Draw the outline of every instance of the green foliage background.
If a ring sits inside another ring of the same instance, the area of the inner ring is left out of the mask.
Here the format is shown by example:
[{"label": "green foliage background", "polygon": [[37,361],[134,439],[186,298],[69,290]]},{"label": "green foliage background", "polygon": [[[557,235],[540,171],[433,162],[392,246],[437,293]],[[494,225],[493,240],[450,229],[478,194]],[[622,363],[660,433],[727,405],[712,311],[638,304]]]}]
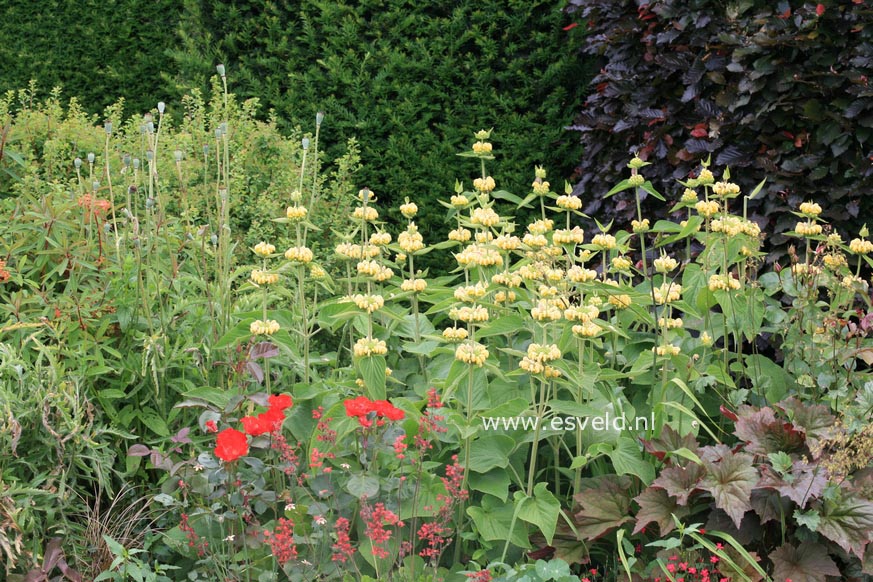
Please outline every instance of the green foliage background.
[{"label": "green foliage background", "polygon": [[180,3],[170,0],[157,0],[149,2],[138,0],[51,0],[36,2],[25,0],[5,0],[0,21],[0,89],[5,91],[25,87],[33,79],[46,91],[56,86],[63,86],[65,95],[78,97],[94,113],[100,113],[120,97],[125,97],[131,111],[148,111],[159,100],[170,102],[181,96],[171,84],[162,82],[162,78],[177,70],[177,64],[165,54],[167,47],[176,43],[176,32],[182,12]]},{"label": "green foliage background", "polygon": [[563,129],[581,102],[575,89],[590,78],[569,37],[583,34],[578,30],[561,30],[568,21],[560,2],[538,0],[439,2],[411,2],[404,0],[327,1],[306,0],[288,7],[278,2],[247,1],[234,2],[186,0],[181,26],[182,48],[173,54],[179,64],[179,84],[198,82],[212,73],[215,62],[225,62],[235,92],[243,98],[257,96],[286,122],[313,119],[319,109],[326,113],[324,144],[342,144],[353,135],[360,140],[363,167],[359,182],[396,203],[408,196],[426,211],[420,221],[425,228],[436,227],[439,214],[425,210],[438,207],[435,198],[450,195],[457,178],[469,182],[480,169],[471,163],[468,175],[457,175],[452,163],[455,152],[470,147],[474,130],[496,127],[493,137],[498,157],[491,170],[501,188],[526,193],[536,164],[546,165],[555,184],[569,177],[580,152],[576,138]]},{"label": "green foliage background", "polygon": [[[124,0],[40,3],[12,0],[6,4],[0,30],[0,90],[20,89],[36,78],[42,94],[60,84],[66,97],[78,97],[88,113],[103,115],[104,108],[124,96],[128,113],[146,112],[162,99],[179,115],[178,97],[191,88],[206,90],[217,63],[225,63],[231,90],[241,98],[258,97],[265,118],[272,109],[280,128],[311,127],[317,110],[326,114],[322,141],[330,158],[341,157],[348,139],[355,136],[360,143],[362,167],[358,180],[395,205],[408,195],[425,210],[438,207],[436,198],[450,195],[458,178],[468,184],[480,169],[472,162],[466,175],[452,164],[455,153],[470,146],[474,130],[493,127],[497,161],[490,169],[501,187],[524,195],[529,188],[535,165],[544,165],[558,188],[569,177],[581,152],[575,135],[563,130],[581,104],[581,95],[575,89],[591,78],[575,49],[583,34],[580,30],[561,30],[571,20],[562,10],[566,2],[501,0],[420,3],[401,0],[328,1],[308,0],[288,4],[263,0],[186,0],[182,2]],[[419,226],[435,229],[438,213],[424,211]]]}]

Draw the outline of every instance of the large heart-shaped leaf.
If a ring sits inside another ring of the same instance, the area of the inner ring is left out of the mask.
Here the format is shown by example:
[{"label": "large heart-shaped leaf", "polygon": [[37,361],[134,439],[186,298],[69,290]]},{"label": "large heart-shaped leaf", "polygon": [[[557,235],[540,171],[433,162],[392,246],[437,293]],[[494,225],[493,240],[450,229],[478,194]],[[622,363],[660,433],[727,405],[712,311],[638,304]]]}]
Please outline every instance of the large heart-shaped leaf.
[{"label": "large heart-shaped leaf", "polygon": [[758,473],[752,463],[753,459],[752,455],[745,453],[736,453],[729,450],[723,451],[718,455],[701,455],[706,473],[699,487],[713,495],[716,507],[726,511],[738,529],[746,511],[751,509],[750,499],[752,490],[758,481]]},{"label": "large heart-shaped leaf", "polygon": [[840,576],[840,570],[832,559],[828,556],[827,549],[823,545],[811,542],[804,542],[796,547],[787,543],[769,554],[774,567],[773,576],[774,580],[790,580],[794,582],[826,582],[828,576]]},{"label": "large heart-shaped leaf", "polygon": [[630,520],[631,489],[632,479],[627,476],[605,475],[600,477],[582,480],[580,491],[574,498],[580,509],[575,515],[575,521],[579,536],[584,539],[593,540],[618,527]]}]

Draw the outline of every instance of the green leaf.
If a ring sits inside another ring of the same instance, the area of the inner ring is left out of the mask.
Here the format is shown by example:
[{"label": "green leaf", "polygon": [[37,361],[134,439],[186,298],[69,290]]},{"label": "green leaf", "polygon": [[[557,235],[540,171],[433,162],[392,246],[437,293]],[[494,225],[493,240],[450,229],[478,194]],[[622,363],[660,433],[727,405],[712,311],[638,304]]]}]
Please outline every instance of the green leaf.
[{"label": "green leaf", "polygon": [[375,498],[380,489],[379,479],[375,476],[363,475],[353,475],[349,480],[346,486],[347,491],[352,495],[360,499],[365,497],[369,499]]},{"label": "green leaf", "polygon": [[501,468],[496,468],[486,473],[480,473],[472,472],[469,476],[469,484],[471,489],[491,495],[500,499],[505,502],[508,498],[508,490],[511,483],[509,473],[505,470]]},{"label": "green leaf", "polygon": [[145,409],[138,411],[136,415],[146,427],[159,436],[166,437],[170,436],[169,430],[165,421],[159,416],[157,412],[150,408],[145,408]]},{"label": "green leaf", "polygon": [[500,317],[490,322],[476,331],[476,339],[498,335],[517,334],[522,330],[526,329],[526,321],[520,316],[514,314]]},{"label": "green leaf", "polygon": [[557,559],[553,559],[548,562],[544,560],[538,560],[535,564],[535,570],[537,574],[544,581],[555,580],[572,575],[568,564],[562,560]]},{"label": "green leaf", "polygon": [[515,509],[513,504],[508,504],[490,495],[485,495],[478,506],[467,507],[467,513],[472,519],[481,538],[486,541],[505,541],[508,535],[510,543],[521,548],[529,548],[530,544],[526,524],[517,520],[513,523],[513,517]]},{"label": "green leaf", "polygon": [[223,349],[234,346],[243,341],[246,341],[251,336],[250,327],[253,319],[244,319],[238,323],[228,331],[217,341],[213,347],[213,349]]},{"label": "green leaf", "polygon": [[356,358],[355,363],[357,370],[364,382],[367,396],[373,400],[383,400],[387,398],[386,387],[387,376],[386,373],[386,361],[384,356],[377,355]]},{"label": "green leaf", "polygon": [[517,512],[518,518],[536,526],[545,537],[548,544],[552,543],[560,512],[560,503],[548,489],[546,483],[538,483],[534,488],[533,498],[526,496],[521,492],[515,492],[515,503],[520,503]]},{"label": "green leaf", "polygon": [[471,444],[470,457],[467,467],[470,471],[481,473],[486,473],[496,468],[504,468],[508,466],[509,462],[509,455],[514,449],[516,445],[515,440],[506,435],[501,435],[491,435],[487,438],[480,438]]},{"label": "green leaf", "polygon": [[608,455],[612,462],[617,474],[622,475],[630,474],[639,477],[642,482],[647,485],[651,483],[655,477],[655,470],[652,464],[643,458],[640,449],[635,440],[627,436],[620,436],[615,443],[615,447]]}]

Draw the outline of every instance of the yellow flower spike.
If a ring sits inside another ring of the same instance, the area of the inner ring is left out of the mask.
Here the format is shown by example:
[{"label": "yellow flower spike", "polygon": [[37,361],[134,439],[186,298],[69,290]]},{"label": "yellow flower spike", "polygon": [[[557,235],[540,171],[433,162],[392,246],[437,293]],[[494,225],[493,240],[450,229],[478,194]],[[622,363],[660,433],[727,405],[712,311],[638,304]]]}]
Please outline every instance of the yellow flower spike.
[{"label": "yellow flower spike", "polygon": [[712,338],[708,332],[704,331],[700,336],[700,341],[703,346],[708,347],[712,346],[714,342],[713,338]]},{"label": "yellow flower spike", "polygon": [[472,232],[468,229],[461,227],[451,230],[448,235],[448,239],[451,241],[460,242],[466,242],[470,241],[472,236]]},{"label": "yellow flower spike", "polygon": [[719,206],[717,202],[713,201],[700,201],[695,204],[695,208],[700,215],[706,218],[710,218],[711,217],[719,212]]},{"label": "yellow flower spike", "polygon": [[387,354],[387,346],[384,341],[370,337],[358,339],[353,348],[354,357],[366,357],[374,355],[383,355]]},{"label": "yellow flower spike", "polygon": [[405,218],[410,219],[414,218],[418,211],[418,208],[416,204],[411,202],[407,202],[399,207],[400,212]]},{"label": "yellow flower spike", "polygon": [[666,283],[653,289],[653,294],[656,304],[661,305],[677,301],[681,298],[682,286],[675,283]]},{"label": "yellow flower spike", "polygon": [[276,252],[276,247],[273,245],[262,241],[255,245],[253,252],[257,255],[265,258],[271,255]]},{"label": "yellow flower spike", "polygon": [[571,229],[558,229],[553,234],[553,243],[558,245],[565,244],[582,244],[584,241],[584,231],[579,226],[575,226]]},{"label": "yellow flower spike", "polygon": [[805,237],[816,236],[821,234],[823,230],[822,225],[811,220],[804,222],[798,222],[795,227],[795,231],[797,234]]},{"label": "yellow flower spike", "polygon": [[378,212],[375,208],[369,206],[365,207],[356,207],[353,212],[352,217],[355,219],[370,222],[376,221],[379,217]]},{"label": "yellow flower spike", "polygon": [[454,356],[458,360],[471,365],[482,366],[489,357],[489,352],[485,346],[475,341],[471,341],[460,344],[457,348]]},{"label": "yellow flower spike", "polygon": [[642,221],[636,220],[632,220],[632,231],[637,234],[643,234],[650,231],[650,223],[649,219],[643,219]]},{"label": "yellow flower spike", "polygon": [[327,272],[319,265],[312,264],[310,267],[310,276],[314,279],[321,279],[327,276]]},{"label": "yellow flower spike", "polygon": [[575,335],[585,338],[590,338],[597,337],[603,330],[600,326],[593,322],[584,322],[584,323],[572,326],[572,330]]},{"label": "yellow flower spike", "polygon": [[676,269],[678,265],[678,261],[666,255],[662,255],[653,261],[654,266],[656,271],[660,273],[668,273]]},{"label": "yellow flower spike", "polygon": [[566,275],[569,280],[574,283],[582,283],[592,281],[596,279],[597,275],[596,271],[590,269],[586,269],[578,265],[575,265],[568,269]]},{"label": "yellow flower spike", "polygon": [[286,210],[286,217],[290,220],[301,220],[306,217],[308,212],[306,207],[300,206],[289,206]]},{"label": "yellow flower spike", "polygon": [[537,362],[547,362],[554,361],[561,358],[561,354],[560,350],[556,344],[543,345],[535,343],[530,343],[527,349],[527,358]]},{"label": "yellow flower spike", "polygon": [[426,279],[416,278],[404,280],[401,286],[401,290],[408,292],[420,293],[427,289],[427,283]]},{"label": "yellow flower spike", "polygon": [[493,147],[491,143],[480,140],[474,143],[472,147],[473,152],[477,154],[491,154]]},{"label": "yellow flower spike", "polygon": [[712,172],[706,168],[702,168],[700,173],[696,180],[698,184],[703,185],[710,185],[714,183],[714,176]]},{"label": "yellow flower spike", "polygon": [[632,174],[628,179],[628,185],[631,187],[637,187],[641,186],[645,183],[645,179],[642,175],[638,174]]},{"label": "yellow flower spike", "polygon": [[351,301],[360,309],[368,313],[372,313],[384,306],[384,299],[381,295],[373,294],[355,294],[350,297]]},{"label": "yellow flower spike", "polygon": [[868,254],[873,251],[873,242],[865,239],[854,238],[849,244],[849,248],[851,252],[855,254],[862,255]]},{"label": "yellow flower spike", "polygon": [[363,188],[359,190],[357,197],[360,202],[367,202],[367,204],[371,204],[377,201],[377,199],[373,192],[368,188]]},{"label": "yellow flower spike", "polygon": [[628,271],[632,265],[632,261],[626,257],[622,256],[617,256],[612,259],[611,264],[613,268],[618,271]]},{"label": "yellow flower spike", "polygon": [[467,329],[463,328],[454,327],[450,327],[443,330],[442,335],[445,340],[453,342],[457,342],[462,341],[468,337],[468,333]]},{"label": "yellow flower spike", "polygon": [[550,182],[537,179],[532,183],[532,187],[533,193],[540,196],[544,196],[550,192]]},{"label": "yellow flower spike", "polygon": [[613,235],[605,234],[601,233],[596,235],[592,238],[591,244],[601,250],[610,250],[614,249],[617,245],[616,239]]},{"label": "yellow flower spike", "polygon": [[714,194],[721,197],[733,196],[738,195],[740,191],[740,187],[736,184],[729,182],[720,181],[715,183],[712,187]]},{"label": "yellow flower spike", "polygon": [[465,207],[469,205],[469,201],[467,197],[463,195],[453,195],[451,198],[451,205],[457,208],[461,208]]},{"label": "yellow flower spike", "polygon": [[311,262],[314,257],[313,253],[309,248],[301,246],[302,247],[291,247],[285,251],[284,256],[288,261],[306,264]]},{"label": "yellow flower spike", "polygon": [[821,206],[819,204],[812,202],[808,201],[800,204],[799,209],[800,213],[810,218],[816,218],[821,214],[822,210]]},{"label": "yellow flower spike", "polygon": [[279,274],[258,270],[253,270],[250,276],[250,280],[257,285],[272,285],[277,283],[279,279]]},{"label": "yellow flower spike", "polygon": [[505,235],[500,235],[493,240],[495,246],[504,251],[512,251],[517,249],[522,245],[521,240],[517,236]]},{"label": "yellow flower spike", "polygon": [[398,243],[400,247],[404,252],[412,254],[424,248],[423,237],[419,232],[415,224],[411,222],[405,231],[400,233],[398,237]]},{"label": "yellow flower spike", "polygon": [[658,320],[658,327],[661,328],[671,329],[682,328],[684,324],[683,320],[680,318],[668,318],[660,317]]},{"label": "yellow flower spike", "polygon": [[682,203],[689,204],[694,204],[698,202],[698,195],[694,190],[690,188],[686,188],[684,191],[680,200]]},{"label": "yellow flower spike", "polygon": [[371,245],[378,246],[385,246],[391,243],[392,237],[391,233],[383,232],[378,232],[372,234],[369,241]]},{"label": "yellow flower spike", "polygon": [[674,356],[679,355],[680,351],[680,347],[670,344],[663,345],[653,348],[657,355],[662,356]]},{"label": "yellow flower spike", "polygon": [[481,193],[488,193],[492,192],[496,188],[496,184],[494,180],[491,176],[488,176],[484,178],[477,178],[473,180],[473,185],[474,189]]},{"label": "yellow flower spike", "polygon": [[709,290],[714,292],[719,290],[728,291],[741,289],[741,283],[731,274],[714,274],[709,278],[708,285]]},{"label": "yellow flower spike", "polygon": [[580,210],[582,206],[582,202],[580,198],[575,196],[566,195],[562,195],[557,198],[556,203],[558,207],[564,210]]},{"label": "yellow flower spike", "polygon": [[279,323],[274,320],[256,320],[250,324],[250,333],[253,335],[272,335],[281,329]]},{"label": "yellow flower spike", "polygon": [[487,227],[492,227],[497,225],[500,221],[500,216],[491,208],[475,208],[472,213],[470,220],[472,224]]}]

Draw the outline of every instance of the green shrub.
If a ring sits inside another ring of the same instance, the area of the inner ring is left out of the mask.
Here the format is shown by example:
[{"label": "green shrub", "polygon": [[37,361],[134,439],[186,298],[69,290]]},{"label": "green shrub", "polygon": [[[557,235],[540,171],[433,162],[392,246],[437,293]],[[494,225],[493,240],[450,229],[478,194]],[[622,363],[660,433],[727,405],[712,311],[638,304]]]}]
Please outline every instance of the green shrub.
[{"label": "green shrub", "polygon": [[94,113],[111,104],[116,95],[123,93],[133,111],[142,112],[153,106],[152,99],[171,100],[180,96],[169,84],[161,82],[161,77],[174,73],[175,63],[165,55],[166,48],[176,43],[176,31],[181,13],[179,3],[171,0],[144,2],[137,0],[119,0],[108,3],[97,0],[39,3],[22,0],[9,0],[3,4],[3,18],[0,24],[0,75],[0,91],[23,87],[33,79],[39,79],[43,87],[63,86],[66,94],[80,97]]},{"label": "green shrub", "polygon": [[[275,109],[280,120],[312,119],[322,109],[329,120],[326,141],[342,145],[350,136],[359,139],[363,166],[358,182],[398,205],[406,195],[415,198],[425,208],[437,208],[437,199],[451,191],[456,180],[470,181],[479,169],[474,165],[459,171],[450,164],[456,150],[468,148],[470,133],[483,127],[497,126],[503,154],[491,170],[505,188],[516,192],[528,188],[534,165],[546,165],[558,180],[569,177],[580,150],[563,128],[582,101],[571,89],[587,74],[566,37],[569,33],[561,29],[565,20],[558,3],[543,1],[468,1],[457,3],[414,3],[397,0],[369,0],[362,2],[309,0],[287,7],[279,3],[243,2],[187,2],[182,26],[185,48],[177,54],[182,83],[200,83],[216,62],[225,62],[235,90],[242,96],[257,96],[266,106]],[[422,218],[423,229],[439,228],[438,216],[429,213]],[[390,218],[397,221],[399,214],[393,210]]]}]

